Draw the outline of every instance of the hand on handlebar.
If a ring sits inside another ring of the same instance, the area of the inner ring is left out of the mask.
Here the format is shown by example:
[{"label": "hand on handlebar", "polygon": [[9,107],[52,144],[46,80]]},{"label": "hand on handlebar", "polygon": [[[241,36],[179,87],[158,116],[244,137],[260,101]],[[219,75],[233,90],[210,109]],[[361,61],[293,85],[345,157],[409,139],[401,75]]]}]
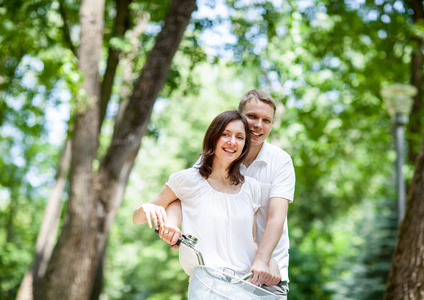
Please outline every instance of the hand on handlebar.
[{"label": "hand on handlebar", "polygon": [[171,245],[171,249],[177,249],[180,247],[177,243],[179,238],[182,234],[180,229],[176,226],[168,224],[164,223],[166,224],[162,224],[160,228],[158,233],[159,233],[160,238],[166,242]]},{"label": "hand on handlebar", "polygon": [[269,264],[271,273],[271,278],[267,281],[263,283],[269,286],[272,286],[276,285],[282,280],[281,275],[279,267],[277,263],[274,259],[271,259]]},{"label": "hand on handlebar", "polygon": [[269,286],[275,285],[279,283],[281,279],[281,276],[279,271],[278,264],[272,259],[269,264],[262,261],[256,261],[256,259],[250,270],[253,274],[250,280],[251,283],[258,286],[265,284]]}]

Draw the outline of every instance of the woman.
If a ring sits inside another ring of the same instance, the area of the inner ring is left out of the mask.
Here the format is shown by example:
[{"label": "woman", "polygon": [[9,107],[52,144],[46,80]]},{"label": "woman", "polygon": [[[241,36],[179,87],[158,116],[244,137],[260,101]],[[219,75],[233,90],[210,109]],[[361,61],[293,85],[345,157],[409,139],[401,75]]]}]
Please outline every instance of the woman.
[{"label": "woman", "polygon": [[[151,218],[157,230],[160,226],[161,236],[165,241],[170,242],[170,236],[181,235],[178,227],[179,221],[171,216],[167,217],[164,208],[177,199],[181,199],[182,217],[182,231],[198,238],[196,247],[203,255],[206,266],[221,270],[225,268],[231,268],[237,276],[241,277],[248,273],[255,257],[255,214],[259,206],[260,192],[260,187],[258,182],[252,178],[244,177],[240,172],[240,166],[243,159],[248,153],[250,145],[249,127],[245,118],[236,111],[227,111],[218,115],[212,122],[206,132],[203,143],[203,149],[200,164],[188,169],[172,174],[165,186],[157,196],[148,203],[140,205],[134,212],[133,219],[134,224],[143,224],[147,222],[151,228]],[[197,262],[190,249],[180,247],[180,264],[188,275],[192,275]]]}]

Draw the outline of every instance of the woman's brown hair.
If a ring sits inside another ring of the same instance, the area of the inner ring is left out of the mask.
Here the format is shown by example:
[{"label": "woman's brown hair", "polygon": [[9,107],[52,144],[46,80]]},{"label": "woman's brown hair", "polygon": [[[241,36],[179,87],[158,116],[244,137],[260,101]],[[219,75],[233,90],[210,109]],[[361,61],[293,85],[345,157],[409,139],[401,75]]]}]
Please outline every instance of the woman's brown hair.
[{"label": "woman's brown hair", "polygon": [[207,179],[212,171],[212,163],[215,156],[215,150],[219,139],[227,126],[231,121],[238,120],[242,121],[244,125],[246,140],[241,155],[234,161],[230,164],[228,171],[229,177],[232,184],[236,185],[244,182],[244,177],[240,172],[240,166],[243,160],[246,156],[250,148],[251,143],[249,126],[245,117],[241,115],[237,110],[233,110],[231,111],[225,111],[214,118],[207,130],[203,142],[203,150],[200,163],[198,167],[200,175],[206,179]]}]

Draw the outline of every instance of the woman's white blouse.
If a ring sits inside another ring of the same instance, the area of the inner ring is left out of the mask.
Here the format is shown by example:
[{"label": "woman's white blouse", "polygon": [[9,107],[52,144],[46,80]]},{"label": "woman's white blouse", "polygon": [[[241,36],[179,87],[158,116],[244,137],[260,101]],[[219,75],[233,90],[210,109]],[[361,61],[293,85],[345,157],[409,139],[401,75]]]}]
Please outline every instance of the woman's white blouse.
[{"label": "woman's white blouse", "polygon": [[[260,199],[260,185],[255,179],[245,176],[245,181],[237,194],[227,194],[214,190],[195,168],[190,168],[171,175],[167,184],[181,201],[182,209],[182,232],[198,238],[196,248],[202,253],[206,266],[221,270],[227,268],[234,270],[236,276],[241,277],[248,273],[255,257],[255,251],[252,231],[254,218],[254,214],[259,207]],[[185,272],[191,276],[198,263],[193,251],[182,245],[179,253],[180,263]]]}]

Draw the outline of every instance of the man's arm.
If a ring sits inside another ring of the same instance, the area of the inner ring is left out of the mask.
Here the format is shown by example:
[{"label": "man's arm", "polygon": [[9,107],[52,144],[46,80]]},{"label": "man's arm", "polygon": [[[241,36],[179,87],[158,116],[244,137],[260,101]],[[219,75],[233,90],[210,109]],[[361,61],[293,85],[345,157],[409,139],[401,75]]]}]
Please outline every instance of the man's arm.
[{"label": "man's arm", "polygon": [[284,229],[284,224],[287,215],[289,200],[283,198],[275,197],[269,199],[268,213],[265,231],[260,244],[258,248],[254,262],[250,270],[254,273],[254,275],[251,280],[253,284],[260,285],[264,284],[271,285],[277,284],[281,279],[281,275],[271,271],[269,265],[271,258],[271,256],[281,237]]}]

